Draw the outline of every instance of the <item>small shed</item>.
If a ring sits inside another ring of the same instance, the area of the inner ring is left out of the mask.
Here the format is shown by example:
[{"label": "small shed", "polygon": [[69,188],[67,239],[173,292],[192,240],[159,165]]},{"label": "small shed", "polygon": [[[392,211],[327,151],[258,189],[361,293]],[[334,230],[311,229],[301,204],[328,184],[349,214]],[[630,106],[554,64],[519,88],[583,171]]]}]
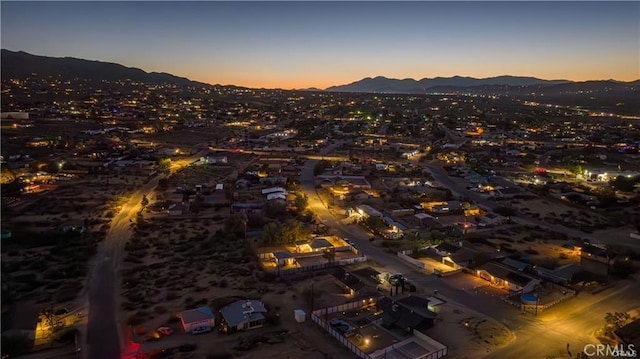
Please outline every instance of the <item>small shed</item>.
[{"label": "small shed", "polygon": [[180,313],[181,322],[183,327],[184,331],[190,333],[194,329],[198,327],[204,327],[213,328],[215,325],[215,316],[211,308],[207,306],[203,306],[198,308],[184,311]]},{"label": "small shed", "polygon": [[306,314],[304,310],[300,309],[295,309],[294,312],[294,316],[297,323],[300,323],[305,322],[306,318]]}]

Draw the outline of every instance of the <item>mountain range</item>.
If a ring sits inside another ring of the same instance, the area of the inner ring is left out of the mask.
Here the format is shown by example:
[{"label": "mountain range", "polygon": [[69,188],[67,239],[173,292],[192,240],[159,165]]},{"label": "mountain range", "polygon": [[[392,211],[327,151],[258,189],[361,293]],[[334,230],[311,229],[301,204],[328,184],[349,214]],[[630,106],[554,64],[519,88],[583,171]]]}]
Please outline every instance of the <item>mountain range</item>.
[{"label": "mountain range", "polygon": [[[330,92],[420,94],[462,92],[481,94],[504,95],[526,98],[537,96],[571,98],[573,102],[593,102],[596,93],[599,101],[604,100],[602,104],[591,103],[595,105],[612,106],[623,101],[625,106],[636,106],[640,101],[640,80],[625,82],[611,80],[576,82],[561,79],[557,80],[546,80],[533,77],[503,76],[484,78],[460,77],[462,76],[426,78],[420,80],[408,79],[392,79],[379,76],[374,78],[369,77],[349,84],[330,87],[324,90]],[[137,68],[127,67],[119,64],[79,59],[70,57],[58,58],[33,55],[22,51],[18,52],[2,49],[0,57],[0,68],[3,79],[23,79],[35,76],[47,77],[54,76],[64,80],[71,80],[75,78],[82,78],[99,85],[103,80],[114,81],[130,79],[134,81],[152,83],[164,83],[194,87],[221,86],[202,83],[165,73],[147,72]],[[322,91],[315,88],[309,88],[301,91]]]},{"label": "mountain range", "polygon": [[210,86],[210,85],[165,73],[152,72],[148,73],[140,69],[113,63],[80,59],[69,57],[59,58],[33,55],[22,51],[18,52],[2,49],[0,57],[0,70],[4,79],[25,79],[36,74],[41,77],[58,76],[63,80],[70,80],[77,78],[92,80],[96,82],[107,81],[116,81],[129,79],[134,81],[158,84],[163,83],[191,86]]},{"label": "mountain range", "polygon": [[482,86],[522,86],[562,84],[572,82],[567,80],[545,80],[533,77],[506,76],[486,78],[460,77],[462,76],[447,77],[425,78],[420,80],[408,79],[393,79],[380,76],[373,78],[369,77],[346,85],[334,86],[326,89],[326,91],[335,92],[366,92],[389,93],[424,93],[435,88],[462,88]]}]

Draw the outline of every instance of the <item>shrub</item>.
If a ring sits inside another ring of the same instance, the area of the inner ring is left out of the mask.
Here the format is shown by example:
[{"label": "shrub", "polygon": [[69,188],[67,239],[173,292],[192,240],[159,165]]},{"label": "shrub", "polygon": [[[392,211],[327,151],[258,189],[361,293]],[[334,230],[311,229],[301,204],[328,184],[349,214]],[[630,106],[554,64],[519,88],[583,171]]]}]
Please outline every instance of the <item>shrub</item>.
[{"label": "shrub", "polygon": [[168,309],[164,306],[160,305],[156,305],[158,306],[154,307],[154,312],[158,314],[164,314],[168,312]]},{"label": "shrub", "polygon": [[197,347],[196,344],[183,344],[179,346],[179,352],[190,352],[194,351]]},{"label": "shrub", "polygon": [[145,317],[144,316],[140,316],[137,312],[136,314],[132,315],[127,318],[127,324],[135,326],[140,324],[144,321]]}]

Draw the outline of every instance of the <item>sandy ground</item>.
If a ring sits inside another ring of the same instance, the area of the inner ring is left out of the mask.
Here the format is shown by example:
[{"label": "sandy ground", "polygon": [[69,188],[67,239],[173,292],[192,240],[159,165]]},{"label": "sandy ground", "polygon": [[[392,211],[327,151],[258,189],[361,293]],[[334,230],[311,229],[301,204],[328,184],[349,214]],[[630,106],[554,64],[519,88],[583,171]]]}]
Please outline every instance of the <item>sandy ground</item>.
[{"label": "sandy ground", "polygon": [[439,307],[438,316],[439,319],[434,328],[430,329],[426,334],[448,346],[448,357],[459,359],[475,359],[483,357],[498,348],[505,346],[515,338],[514,334],[510,331],[502,324],[494,320],[466,308],[462,308],[449,303],[445,303]]}]

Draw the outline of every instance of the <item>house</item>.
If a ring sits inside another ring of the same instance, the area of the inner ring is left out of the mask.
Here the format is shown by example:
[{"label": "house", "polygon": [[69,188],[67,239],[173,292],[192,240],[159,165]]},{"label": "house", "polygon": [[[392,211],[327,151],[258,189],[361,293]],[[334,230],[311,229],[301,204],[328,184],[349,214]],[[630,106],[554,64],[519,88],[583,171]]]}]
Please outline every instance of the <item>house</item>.
[{"label": "house", "polygon": [[182,203],[173,203],[168,206],[168,214],[172,216],[181,215],[187,212],[188,212],[188,206]]},{"label": "house", "polygon": [[360,294],[361,290],[366,286],[365,283],[356,276],[347,271],[342,267],[336,267],[333,275],[336,279],[339,286],[347,293],[351,296],[356,296],[354,295]]},{"label": "house", "polygon": [[351,200],[358,201],[360,201],[368,199],[371,196],[367,193],[359,190],[359,191],[351,193],[349,196],[350,196]]},{"label": "house", "polygon": [[452,225],[443,223],[437,218],[425,213],[418,213],[413,216],[418,219],[418,222],[421,227],[430,230],[442,230]]},{"label": "house", "polygon": [[286,189],[285,189],[281,187],[270,187],[272,188],[267,188],[262,190],[262,194],[265,195],[276,193],[282,193],[286,195],[287,193]]},{"label": "house", "polygon": [[295,265],[296,261],[292,254],[287,251],[278,251],[273,253],[273,257],[275,262],[276,262],[276,265],[280,267],[285,266],[291,266]]},{"label": "house", "polygon": [[383,311],[381,316],[382,320],[382,326],[388,329],[399,329],[408,333],[413,333],[414,330],[422,331],[431,328],[434,324],[437,314],[428,309],[429,301],[427,298],[410,295],[408,297],[397,299],[392,299],[388,297],[381,298],[376,304],[377,309]]},{"label": "house", "polygon": [[490,282],[492,285],[506,289],[512,292],[515,291],[520,291],[523,293],[528,293],[534,290],[541,281],[539,279],[521,272],[509,266],[496,262],[488,262],[476,268],[475,272],[477,276]]},{"label": "house", "polygon": [[209,156],[205,157],[201,157],[199,160],[205,164],[215,164],[224,165],[228,164],[228,157],[226,156]]},{"label": "house", "polygon": [[442,243],[434,247],[430,247],[428,250],[428,255],[438,261],[455,269],[463,268],[468,266],[474,262],[479,253],[471,249],[450,243]]},{"label": "house", "polygon": [[275,193],[271,193],[267,194],[267,201],[276,200],[286,201],[286,194],[281,192],[277,192]]},{"label": "house", "polygon": [[182,326],[185,332],[190,333],[196,328],[203,327],[207,328],[211,328],[215,327],[215,316],[211,308],[207,306],[203,306],[198,308],[184,311],[180,313],[180,317]]},{"label": "house", "polygon": [[605,248],[598,246],[585,243],[580,248],[580,266],[586,271],[603,276],[608,276],[610,263],[614,261],[614,257],[610,255]]},{"label": "house", "polygon": [[522,262],[514,259],[508,258],[504,258],[501,262],[501,263],[517,270],[521,272],[527,272],[531,267],[532,266],[528,263]]},{"label": "house", "polygon": [[259,179],[260,184],[279,185],[285,185],[287,181],[287,177],[280,176],[278,177],[268,177],[260,178],[260,181]]},{"label": "house", "polygon": [[506,199],[513,198],[523,193],[522,192],[519,188],[514,188],[508,187],[510,188],[496,188],[494,193],[496,198],[504,198]]},{"label": "house", "polygon": [[374,217],[381,218],[383,217],[382,213],[370,206],[365,204],[361,204],[363,205],[360,205],[355,208],[357,213],[364,219],[368,218],[369,217]]},{"label": "house", "polygon": [[387,217],[383,217],[383,222],[385,223],[391,228],[392,232],[397,233],[401,235],[406,231],[408,230],[408,227],[401,223],[390,217],[386,216]]},{"label": "house", "polygon": [[334,248],[334,247],[327,239],[323,238],[314,238],[309,245],[310,246],[312,251],[315,252],[324,251],[329,250]]},{"label": "house", "polygon": [[237,331],[248,330],[263,327],[266,319],[265,314],[267,310],[264,305],[264,303],[258,300],[238,300],[224,307],[220,310],[221,318],[221,330],[227,333],[232,333]]},{"label": "house", "polygon": [[458,214],[463,212],[463,207],[461,202],[459,201],[449,201],[443,204],[437,205],[436,205],[431,208],[431,212],[435,214]]},{"label": "house", "polygon": [[552,270],[541,267],[536,267],[534,270],[535,274],[544,279],[557,284],[564,285],[568,285],[572,283],[575,274],[582,271],[582,268],[575,264],[571,263],[556,268]]}]

